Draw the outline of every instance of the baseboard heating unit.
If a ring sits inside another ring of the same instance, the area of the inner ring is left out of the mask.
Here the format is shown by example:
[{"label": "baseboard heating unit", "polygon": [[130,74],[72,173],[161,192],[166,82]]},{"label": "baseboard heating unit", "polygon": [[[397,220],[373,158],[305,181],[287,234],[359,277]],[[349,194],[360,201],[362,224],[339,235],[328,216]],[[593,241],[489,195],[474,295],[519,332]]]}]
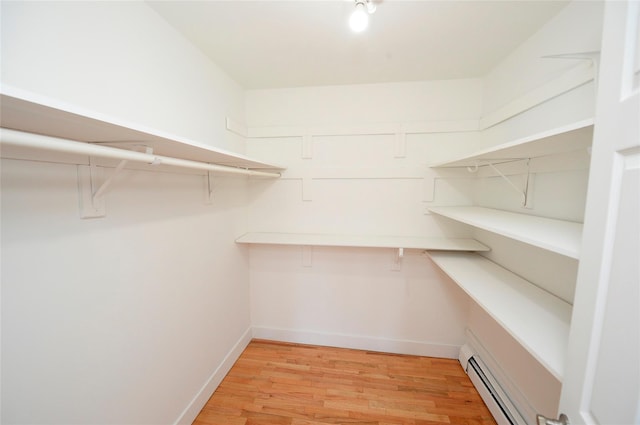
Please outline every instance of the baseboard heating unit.
[{"label": "baseboard heating unit", "polygon": [[459,360],[469,377],[475,387],[490,411],[498,425],[527,425],[527,424],[494,377],[478,356],[476,355],[466,345],[461,348]]}]

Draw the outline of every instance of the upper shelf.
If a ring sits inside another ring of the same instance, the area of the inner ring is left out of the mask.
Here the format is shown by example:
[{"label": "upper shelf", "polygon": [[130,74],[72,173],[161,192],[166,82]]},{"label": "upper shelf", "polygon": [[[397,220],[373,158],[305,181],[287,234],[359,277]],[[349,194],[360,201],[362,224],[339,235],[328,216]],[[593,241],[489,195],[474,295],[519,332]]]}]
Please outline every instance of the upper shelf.
[{"label": "upper shelf", "polygon": [[464,167],[470,167],[521,159],[531,158],[574,151],[588,148],[592,143],[594,119],[587,119],[509,142],[478,151],[470,155],[430,165],[433,168]]},{"label": "upper shelf", "polygon": [[[242,155],[134,124],[124,122],[108,116],[66,104],[47,98],[5,86],[0,95],[0,127],[64,139],[132,150],[139,150],[144,147],[153,148],[153,153],[157,155],[251,170],[270,171],[282,171],[283,167],[262,162]],[[3,157],[11,151],[3,148]]]},{"label": "upper shelf", "polygon": [[317,234],[269,233],[248,233],[236,239],[237,243],[318,246],[361,247],[388,248],[420,249],[429,250],[474,251],[489,251],[488,247],[472,239],[412,237],[386,236],[364,236]]},{"label": "upper shelf", "polygon": [[429,210],[433,213],[498,234],[572,258],[578,259],[580,254],[582,227],[581,223],[552,219],[480,207],[430,207]]},{"label": "upper shelf", "polygon": [[477,254],[470,253],[430,252],[430,256],[435,263],[547,369],[559,380],[563,379],[565,357],[572,311],[571,305],[536,286],[485,258]]}]

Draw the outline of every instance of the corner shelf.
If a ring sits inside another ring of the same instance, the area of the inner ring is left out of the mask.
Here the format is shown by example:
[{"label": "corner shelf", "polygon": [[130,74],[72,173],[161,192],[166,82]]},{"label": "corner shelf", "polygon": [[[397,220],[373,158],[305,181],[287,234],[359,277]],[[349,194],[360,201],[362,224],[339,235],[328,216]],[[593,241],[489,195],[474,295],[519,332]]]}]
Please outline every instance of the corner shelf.
[{"label": "corner shelf", "polygon": [[498,234],[572,258],[579,259],[583,224],[579,223],[515,213],[482,207],[468,206],[470,207],[430,207],[429,210],[433,213],[485,230]]},{"label": "corner shelf", "polygon": [[430,165],[431,168],[470,167],[492,164],[569,152],[590,147],[592,143],[594,119],[587,119],[573,123],[485,149],[463,157]]},{"label": "corner shelf", "polygon": [[448,275],[482,308],[491,316],[558,380],[562,381],[572,308],[571,305],[485,258],[477,254],[469,253],[429,252],[431,259]]},{"label": "corner shelf", "polygon": [[279,233],[247,233],[236,239],[236,243],[247,244],[299,245],[304,246],[364,247],[381,248],[435,250],[462,251],[490,251],[488,247],[472,239],[404,237],[394,236],[363,236],[319,234]]},{"label": "corner shelf", "polygon": [[[142,147],[153,148],[153,154],[185,160],[249,170],[278,172],[284,168],[279,166],[262,162],[245,156],[180,137],[127,122],[28,92],[4,86],[0,95],[0,127],[38,135],[43,135],[72,141],[83,142],[125,150],[138,150]],[[2,157],[11,157],[15,153],[24,158],[29,159],[29,153],[34,149],[17,148],[13,146],[3,146]],[[86,163],[86,156],[67,154],[63,156],[58,153],[53,162]]]}]

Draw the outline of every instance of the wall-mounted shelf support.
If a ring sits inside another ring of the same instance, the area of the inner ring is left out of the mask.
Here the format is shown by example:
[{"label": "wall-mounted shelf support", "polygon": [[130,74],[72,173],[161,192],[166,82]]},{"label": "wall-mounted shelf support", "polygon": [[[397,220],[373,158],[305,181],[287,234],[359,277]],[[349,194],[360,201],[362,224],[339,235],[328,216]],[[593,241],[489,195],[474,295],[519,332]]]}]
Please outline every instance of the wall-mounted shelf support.
[{"label": "wall-mounted shelf support", "polygon": [[396,271],[400,271],[401,269],[402,260],[404,256],[404,248],[399,248],[394,250],[394,255],[393,262],[391,268],[391,270]]},{"label": "wall-mounted shelf support", "polygon": [[[122,170],[128,161],[126,160],[121,160],[114,170],[111,176],[103,182],[93,195],[92,199],[94,203],[105,194],[114,179]],[[92,170],[97,166],[92,162],[91,166]],[[93,178],[92,180],[92,188],[93,186]]]},{"label": "wall-mounted shelf support", "polygon": [[[89,165],[82,165],[82,162],[78,163],[78,183],[80,202],[80,217],[85,218],[105,217],[104,195],[112,183],[114,178],[124,169],[128,162],[144,163],[152,166],[161,165],[200,170],[206,172],[207,184],[207,190],[206,199],[210,202],[213,194],[212,175],[222,173],[275,178],[280,177],[280,173],[269,172],[202,162],[153,154],[153,147],[145,146],[144,152],[119,148],[26,132],[5,128],[0,128],[0,138],[3,146],[13,146],[23,148],[69,153],[89,157]],[[96,166],[94,159],[99,157],[120,160],[112,175],[101,183],[103,169]]]},{"label": "wall-mounted shelf support", "polygon": [[102,180],[103,168],[96,166],[93,162],[89,166],[81,165],[77,165],[78,185],[78,189],[80,213],[80,218],[97,218],[106,216],[105,207],[105,201],[103,196],[96,197],[94,187],[98,186],[98,182]]},{"label": "wall-mounted shelf support", "polygon": [[[496,166],[493,162],[488,162],[481,166],[487,166],[490,168],[499,176],[514,190],[522,197],[522,206],[526,208],[533,208],[531,199],[528,195],[532,185],[531,172],[531,158],[526,158],[527,173],[524,184],[524,188],[522,189],[500,170]],[[480,169],[481,165],[476,162],[473,166],[467,166],[467,171],[471,173],[477,173]],[[518,161],[521,159],[514,159],[508,162]]]},{"label": "wall-mounted shelf support", "polygon": [[211,171],[208,171],[205,177],[205,204],[209,205],[212,204],[214,197],[214,193],[216,188],[215,181],[215,177]]},{"label": "wall-mounted shelf support", "polygon": [[103,168],[99,168],[96,164],[93,158],[89,157],[90,165],[88,166],[78,165],[78,186],[80,202],[80,214],[81,218],[95,218],[104,217],[106,214],[105,200],[104,196],[107,192],[115,178],[119,175],[129,160],[121,160],[109,177],[105,181],[103,178]]},{"label": "wall-mounted shelf support", "polygon": [[546,55],[541,58],[548,59],[561,59],[580,60],[589,62],[594,69],[594,75],[593,79],[596,85],[595,89],[597,90],[598,75],[599,69],[600,56],[601,52],[599,51],[590,51],[586,52],[579,52],[551,55]]},{"label": "wall-mounted shelf support", "polygon": [[236,167],[201,162],[152,154],[82,142],[3,128],[0,133],[2,144],[30,148],[55,151],[122,160],[126,160],[154,165],[163,165],[221,173],[274,178],[279,178],[281,173],[268,172]]},{"label": "wall-mounted shelf support", "polygon": [[312,267],[313,263],[313,246],[306,245],[302,245],[302,266],[307,268]]},{"label": "wall-mounted shelf support", "polygon": [[[439,169],[435,170],[432,168],[427,168],[424,173],[423,182],[423,197],[422,201],[430,203],[435,201],[435,194],[438,181],[466,179],[470,179],[467,175],[461,174],[455,169]],[[424,213],[428,215],[428,211]]]},{"label": "wall-mounted shelf support", "polygon": [[[510,178],[503,173],[491,162],[487,164],[494,172],[500,176],[503,180],[507,182],[509,186],[515,190],[518,194],[522,196],[522,205],[526,208],[532,208],[531,201],[529,194],[531,176],[530,169],[530,157],[527,161],[527,169],[526,178],[524,186],[524,189],[522,189],[515,184]],[[476,164],[476,171],[478,167]]]}]

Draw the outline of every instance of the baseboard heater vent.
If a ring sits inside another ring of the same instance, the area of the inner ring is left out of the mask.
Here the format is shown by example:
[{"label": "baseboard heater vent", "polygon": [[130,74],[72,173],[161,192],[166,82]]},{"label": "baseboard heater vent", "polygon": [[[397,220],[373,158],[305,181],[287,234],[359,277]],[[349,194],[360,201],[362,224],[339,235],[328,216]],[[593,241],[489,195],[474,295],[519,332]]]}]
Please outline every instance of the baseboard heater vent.
[{"label": "baseboard heater vent", "polygon": [[492,414],[498,425],[527,425],[526,421],[524,420],[499,384],[479,358],[468,351],[465,357],[464,348],[461,352],[460,360],[468,375],[485,403]]}]

